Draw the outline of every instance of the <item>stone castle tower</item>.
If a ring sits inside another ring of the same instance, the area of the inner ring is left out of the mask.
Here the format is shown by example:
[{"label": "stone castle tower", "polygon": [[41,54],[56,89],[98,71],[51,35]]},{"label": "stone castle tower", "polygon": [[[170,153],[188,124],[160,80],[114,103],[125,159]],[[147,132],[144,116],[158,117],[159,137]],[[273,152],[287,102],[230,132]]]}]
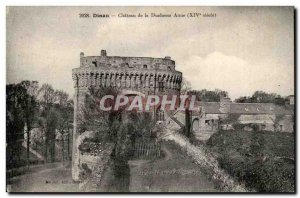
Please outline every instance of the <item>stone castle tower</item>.
[{"label": "stone castle tower", "polygon": [[76,167],[78,167],[78,150],[76,147],[76,142],[78,135],[78,118],[80,113],[79,109],[83,105],[86,92],[87,92],[90,87],[100,88],[101,87],[110,87],[118,89],[125,93],[135,94],[137,95],[140,93],[147,95],[152,94],[160,95],[165,94],[179,95],[182,81],[182,73],[175,70],[175,61],[171,60],[171,57],[167,56],[163,58],[139,57],[131,57],[107,56],[106,50],[101,50],[100,56],[85,56],[83,52],[80,53],[80,67],[73,69],[72,74],[75,92],[74,97],[74,121],[72,165],[73,165],[73,179],[78,181],[78,177],[76,174]]},{"label": "stone castle tower", "polygon": [[111,87],[126,90],[138,91],[145,94],[153,94],[155,90],[160,93],[171,94],[177,94],[180,89],[182,78],[182,73],[175,70],[175,61],[171,60],[171,58],[167,56],[164,58],[136,57],[107,56],[106,50],[101,50],[100,56],[84,56],[83,52],[80,53],[80,67],[73,69],[74,90],[82,90],[87,89],[92,86],[97,87]]}]

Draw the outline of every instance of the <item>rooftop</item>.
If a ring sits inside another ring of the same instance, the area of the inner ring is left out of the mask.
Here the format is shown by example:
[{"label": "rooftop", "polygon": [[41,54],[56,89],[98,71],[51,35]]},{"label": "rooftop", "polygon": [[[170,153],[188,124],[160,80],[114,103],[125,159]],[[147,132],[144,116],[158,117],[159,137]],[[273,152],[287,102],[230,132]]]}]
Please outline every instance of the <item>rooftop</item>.
[{"label": "rooftop", "polygon": [[[290,105],[280,106],[273,103],[229,103],[230,107],[230,109],[229,113],[238,114],[280,114],[293,115],[294,113],[294,105]],[[205,113],[210,114],[223,114],[220,110],[220,102],[201,102],[199,106],[204,107],[205,111]]]}]

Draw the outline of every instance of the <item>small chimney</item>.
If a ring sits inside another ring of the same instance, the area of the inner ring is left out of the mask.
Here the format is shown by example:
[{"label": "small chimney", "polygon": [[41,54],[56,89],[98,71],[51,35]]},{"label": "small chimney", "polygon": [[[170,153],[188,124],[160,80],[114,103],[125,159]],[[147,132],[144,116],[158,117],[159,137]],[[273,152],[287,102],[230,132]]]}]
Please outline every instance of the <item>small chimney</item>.
[{"label": "small chimney", "polygon": [[294,95],[291,95],[287,98],[289,99],[289,103],[290,105],[294,105],[295,103],[295,99]]},{"label": "small chimney", "polygon": [[230,106],[232,102],[231,100],[227,95],[226,93],[225,95],[220,97],[220,112],[225,113],[229,113],[230,111]]},{"label": "small chimney", "polygon": [[165,56],[165,58],[163,59],[171,60],[171,57],[169,56]]},{"label": "small chimney", "polygon": [[80,58],[84,57],[84,52],[80,52]]},{"label": "small chimney", "polygon": [[107,56],[106,50],[101,50],[101,56]]}]

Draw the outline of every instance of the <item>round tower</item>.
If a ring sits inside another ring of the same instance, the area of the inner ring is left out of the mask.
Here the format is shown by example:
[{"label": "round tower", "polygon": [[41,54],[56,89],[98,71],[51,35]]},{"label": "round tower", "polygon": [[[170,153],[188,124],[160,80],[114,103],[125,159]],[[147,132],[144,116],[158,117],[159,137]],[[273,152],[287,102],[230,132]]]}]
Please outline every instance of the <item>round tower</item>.
[{"label": "round tower", "polygon": [[72,175],[74,180],[79,180],[78,176],[79,152],[77,148],[76,142],[78,135],[79,118],[81,113],[80,108],[84,105],[85,95],[90,87],[98,88],[107,87],[115,88],[124,92],[138,92],[147,95],[153,94],[158,95],[168,94],[173,95],[179,95],[182,81],[182,73],[175,70],[175,61],[168,56],[164,58],[140,57],[131,57],[107,56],[106,50],[100,50],[100,56],[86,56],[82,51],[80,54],[80,67],[73,69],[72,74],[75,92],[74,95],[74,125],[73,140]]}]

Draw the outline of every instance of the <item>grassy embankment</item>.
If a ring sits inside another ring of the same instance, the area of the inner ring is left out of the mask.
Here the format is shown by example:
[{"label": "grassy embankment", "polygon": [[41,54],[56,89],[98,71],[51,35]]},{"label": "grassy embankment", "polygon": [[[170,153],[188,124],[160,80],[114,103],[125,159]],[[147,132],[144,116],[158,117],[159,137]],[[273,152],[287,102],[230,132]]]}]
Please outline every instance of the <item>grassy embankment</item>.
[{"label": "grassy embankment", "polygon": [[260,192],[294,192],[295,188],[295,175],[294,152],[294,134],[286,133],[262,132],[232,131],[222,131],[215,134],[208,140],[207,145],[210,149],[218,155],[218,160],[222,168],[224,168],[231,175],[247,187],[254,189]]}]

